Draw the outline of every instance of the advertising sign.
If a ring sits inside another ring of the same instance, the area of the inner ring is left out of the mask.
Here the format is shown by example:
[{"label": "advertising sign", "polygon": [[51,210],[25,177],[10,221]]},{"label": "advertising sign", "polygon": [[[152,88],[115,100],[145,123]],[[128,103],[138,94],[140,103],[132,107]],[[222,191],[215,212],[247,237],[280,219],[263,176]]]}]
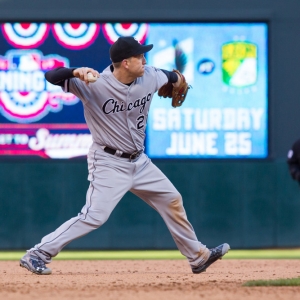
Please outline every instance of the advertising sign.
[{"label": "advertising sign", "polygon": [[268,76],[267,25],[263,23],[218,23],[214,24],[186,23],[159,24],[155,23],[102,23],[1,23],[0,28],[0,157],[16,156],[39,157],[47,159],[67,159],[79,157],[85,158],[92,139],[84,119],[82,103],[77,97],[46,81],[44,77],[45,72],[57,67],[74,67],[89,66],[101,72],[111,63],[109,56],[109,47],[121,36],[133,36],[141,43],[154,44],[154,48],[146,54],[147,64],[167,70],[177,69],[183,73],[191,87],[185,102],[180,108],[172,108],[170,99],[160,99],[156,94],[152,102],[147,124],[145,150],[150,158],[265,158],[268,154],[268,105],[267,84]]}]

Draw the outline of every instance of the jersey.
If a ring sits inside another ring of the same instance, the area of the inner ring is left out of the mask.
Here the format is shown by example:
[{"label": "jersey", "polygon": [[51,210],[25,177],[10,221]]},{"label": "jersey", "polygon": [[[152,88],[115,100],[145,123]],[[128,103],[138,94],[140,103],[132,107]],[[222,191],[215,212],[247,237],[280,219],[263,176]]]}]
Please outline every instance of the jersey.
[{"label": "jersey", "polygon": [[66,79],[63,89],[66,92],[70,92],[76,95],[83,102],[85,120],[92,135],[93,141],[92,148],[96,150],[98,147],[105,146],[128,153],[132,153],[136,151],[144,150],[145,131],[147,118],[150,106],[154,93],[162,86],[167,83],[168,79],[165,73],[159,69],[149,66],[145,66],[145,71],[143,76],[138,78],[129,86],[118,81],[113,74],[110,65],[100,74],[100,78],[94,83],[90,83],[89,85],[77,78]]}]

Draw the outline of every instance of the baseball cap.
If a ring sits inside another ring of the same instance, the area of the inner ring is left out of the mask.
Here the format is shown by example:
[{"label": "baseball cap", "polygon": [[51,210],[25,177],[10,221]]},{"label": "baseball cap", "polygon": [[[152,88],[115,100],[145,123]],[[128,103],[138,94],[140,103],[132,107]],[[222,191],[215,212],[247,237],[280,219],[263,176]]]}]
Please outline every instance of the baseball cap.
[{"label": "baseball cap", "polygon": [[153,48],[153,44],[147,45],[142,45],[133,37],[119,37],[117,41],[111,46],[109,51],[112,62],[116,63],[133,56],[145,53],[149,51]]}]

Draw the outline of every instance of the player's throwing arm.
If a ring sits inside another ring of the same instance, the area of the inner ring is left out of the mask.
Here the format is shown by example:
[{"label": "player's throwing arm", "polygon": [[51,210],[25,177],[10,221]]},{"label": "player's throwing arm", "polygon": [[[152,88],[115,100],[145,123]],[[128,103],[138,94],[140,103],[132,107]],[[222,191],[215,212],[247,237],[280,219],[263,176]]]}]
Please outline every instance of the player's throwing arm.
[{"label": "player's throwing arm", "polygon": [[86,67],[82,67],[73,70],[73,75],[83,81],[88,84],[88,83],[92,83],[96,81],[100,76],[99,72],[91,68]]}]

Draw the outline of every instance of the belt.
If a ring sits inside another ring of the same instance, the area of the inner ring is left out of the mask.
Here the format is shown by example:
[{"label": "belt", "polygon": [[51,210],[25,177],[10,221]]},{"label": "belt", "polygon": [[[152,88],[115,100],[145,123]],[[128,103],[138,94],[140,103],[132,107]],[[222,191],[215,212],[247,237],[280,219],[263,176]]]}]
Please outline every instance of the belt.
[{"label": "belt", "polygon": [[[139,157],[143,151],[142,150],[136,151],[132,153],[131,154],[122,152],[118,150],[113,149],[109,147],[105,146],[104,149],[105,152],[110,154],[125,158],[130,158],[128,159],[133,160]],[[122,153],[121,155],[119,154]]]}]

